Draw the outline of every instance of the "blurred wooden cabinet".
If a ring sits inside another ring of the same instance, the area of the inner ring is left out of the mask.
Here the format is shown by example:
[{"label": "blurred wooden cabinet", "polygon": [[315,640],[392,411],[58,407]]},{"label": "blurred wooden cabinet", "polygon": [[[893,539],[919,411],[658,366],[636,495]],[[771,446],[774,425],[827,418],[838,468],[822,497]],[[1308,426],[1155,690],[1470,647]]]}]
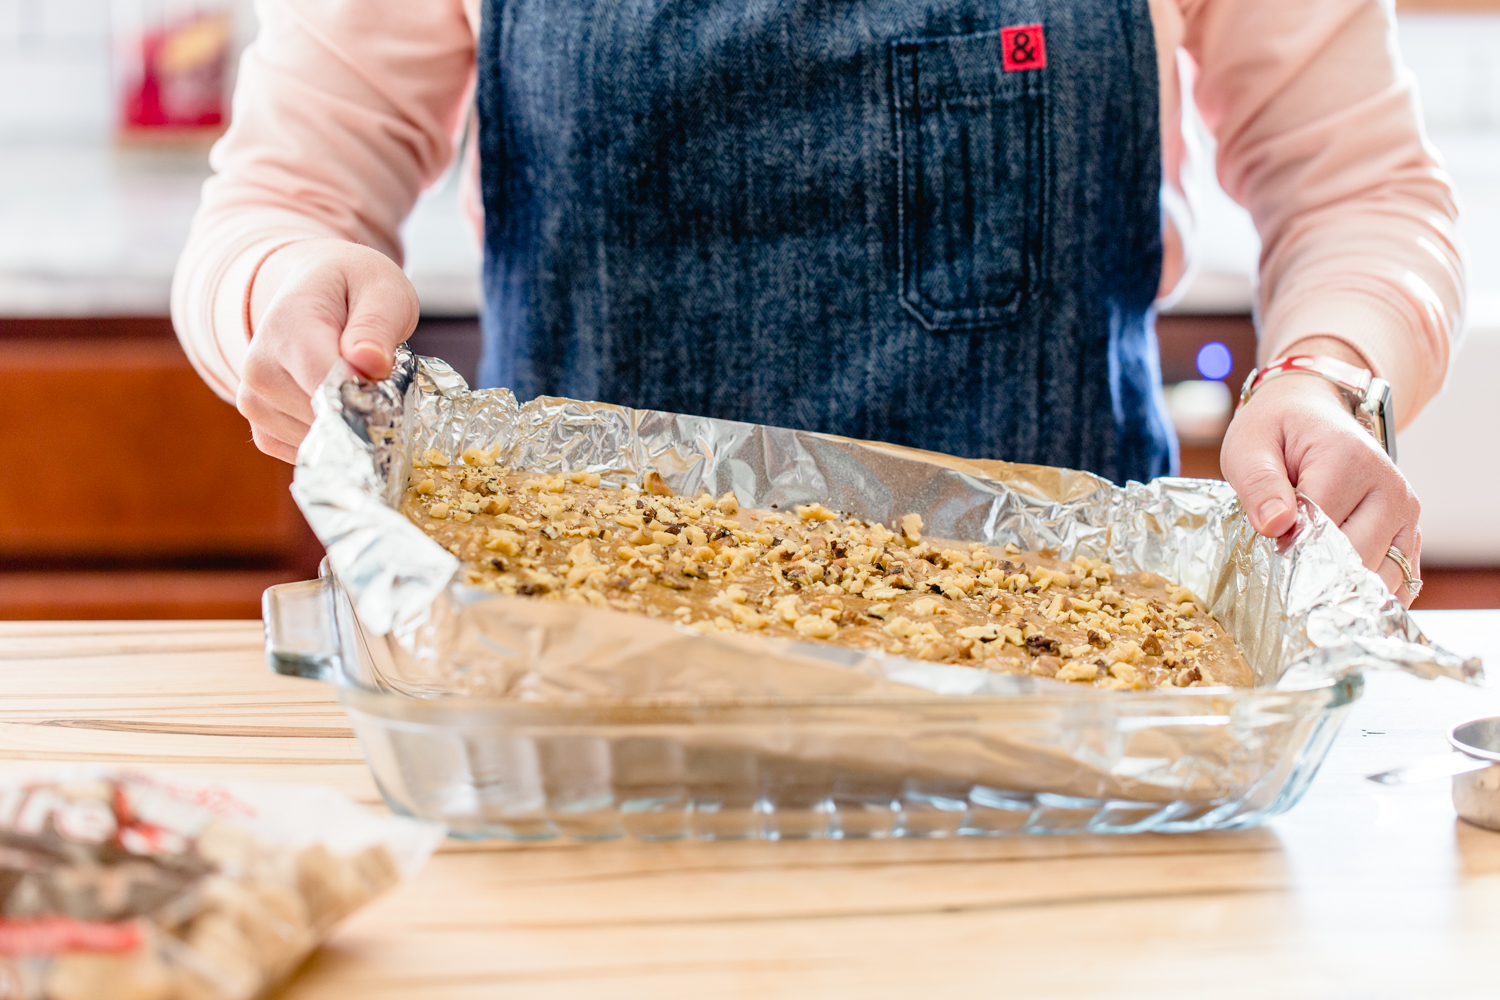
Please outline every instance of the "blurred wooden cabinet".
[{"label": "blurred wooden cabinet", "polygon": [[[0,619],[257,617],[264,587],[314,575],[323,552],[288,493],[292,468],[258,452],[244,420],[201,382],[177,344],[168,319],[0,320]],[[1248,317],[1163,317],[1158,327],[1166,382],[1195,378],[1194,357],[1202,344],[1217,340],[1230,348],[1234,363],[1228,382],[1237,387],[1254,360],[1254,331]],[[1500,570],[1428,571],[1423,607],[1493,607],[1500,598]],[[411,340],[418,352],[447,357],[472,377],[479,335],[473,321],[425,322]],[[1183,449],[1184,474],[1219,477],[1217,446]]]},{"label": "blurred wooden cabinet", "polygon": [[167,319],[0,320],[0,618],[255,617],[264,586],[314,573],[320,550],[288,493],[292,468],[258,452],[244,420],[201,382],[178,345]]}]

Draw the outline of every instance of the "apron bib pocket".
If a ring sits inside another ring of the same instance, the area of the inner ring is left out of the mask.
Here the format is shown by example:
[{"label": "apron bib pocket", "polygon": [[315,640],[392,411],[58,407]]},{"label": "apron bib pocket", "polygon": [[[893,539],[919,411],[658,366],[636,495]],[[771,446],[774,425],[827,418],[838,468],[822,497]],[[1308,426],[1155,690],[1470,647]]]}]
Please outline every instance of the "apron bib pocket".
[{"label": "apron bib pocket", "polygon": [[1041,284],[1046,196],[1046,70],[1007,71],[1001,30],[975,34],[898,40],[891,44],[899,239],[899,293],[902,306],[929,330],[972,329],[1004,326],[1023,315]]}]

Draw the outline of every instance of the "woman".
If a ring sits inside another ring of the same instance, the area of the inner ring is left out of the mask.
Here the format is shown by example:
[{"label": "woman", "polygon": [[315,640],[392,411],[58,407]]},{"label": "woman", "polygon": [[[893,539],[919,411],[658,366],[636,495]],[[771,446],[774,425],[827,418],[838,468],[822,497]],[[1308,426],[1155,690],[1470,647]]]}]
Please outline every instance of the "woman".
[{"label": "woman", "polygon": [[[311,419],[308,397],[338,355],[377,378],[418,318],[417,298],[400,270],[397,228],[420,190],[446,167],[469,108],[474,108],[480,201],[471,203],[485,248],[482,383],[511,386],[521,398],[547,393],[821,430],[975,456],[1087,468],[1120,481],[1169,473],[1175,444],[1161,402],[1152,302],[1173,291],[1185,269],[1180,225],[1164,221],[1162,190],[1175,191],[1184,159],[1179,90],[1190,85],[1219,143],[1220,179],[1254,215],[1264,246],[1258,308],[1263,362],[1313,354],[1389,380],[1398,422],[1407,423],[1441,385],[1462,307],[1453,193],[1422,141],[1410,84],[1394,61],[1387,13],[1378,0],[510,0],[430,3],[265,0],[260,37],[243,59],[232,128],[214,151],[215,168],[174,288],[174,316],[186,349],[212,387],[240,405],[262,450],[290,461]],[[1420,551],[1417,498],[1329,380],[1279,369],[1234,418],[1221,463],[1258,531],[1277,538],[1294,522],[1294,486],[1321,505],[1404,601],[1412,598]]]}]

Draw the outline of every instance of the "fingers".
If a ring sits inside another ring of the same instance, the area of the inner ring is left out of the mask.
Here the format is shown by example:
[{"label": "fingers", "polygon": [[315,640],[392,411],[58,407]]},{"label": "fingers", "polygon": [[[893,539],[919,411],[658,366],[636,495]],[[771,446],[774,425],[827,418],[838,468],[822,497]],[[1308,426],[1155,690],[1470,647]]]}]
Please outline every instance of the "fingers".
[{"label": "fingers", "polygon": [[[1419,579],[1420,535],[1417,525],[1421,506],[1402,474],[1348,410],[1347,403],[1321,379],[1289,378],[1272,381],[1236,414],[1225,437],[1220,466],[1239,495],[1252,525],[1263,534],[1277,537],[1293,524],[1292,486],[1313,502],[1349,537],[1365,567],[1377,572],[1403,603],[1411,603],[1399,566],[1386,555],[1392,544],[1406,555]],[[1280,505],[1286,503],[1288,509],[1283,518]]]},{"label": "fingers", "polygon": [[1278,538],[1289,530],[1296,521],[1296,499],[1284,460],[1284,444],[1276,428],[1261,422],[1246,422],[1230,428],[1221,451],[1221,468],[1226,478],[1236,491],[1251,523],[1257,532],[1271,538]]},{"label": "fingers", "polygon": [[301,323],[307,336],[288,338],[284,332],[298,321],[296,317],[268,312],[266,325],[258,331],[247,354],[236,398],[237,407],[251,424],[254,440],[262,451],[288,462],[294,461],[297,448],[306,435],[314,416],[311,404],[311,394],[335,359],[336,327],[309,318]]},{"label": "fingers", "polygon": [[[266,343],[253,346],[247,354],[236,402],[244,416],[254,421],[273,412],[281,413],[304,425],[310,425],[313,415],[310,399],[311,391],[295,373],[294,369],[306,370],[306,362],[300,358],[284,356],[299,353],[293,348],[277,353]],[[255,410],[253,414],[245,409],[247,404]]]},{"label": "fingers", "polygon": [[[1422,534],[1419,524],[1413,526],[1409,538],[1404,539],[1399,535],[1394,544],[1406,554],[1411,565],[1413,580],[1419,588],[1422,577],[1421,555],[1422,543]],[[1407,592],[1404,588],[1399,592],[1394,591],[1408,608],[1418,595]]]},{"label": "fingers", "polygon": [[1360,499],[1352,512],[1339,526],[1354,545],[1366,567],[1380,573],[1382,563],[1386,561],[1388,547],[1395,545],[1411,558],[1413,537],[1421,506],[1409,489],[1397,473],[1392,481],[1385,481],[1370,490]]},{"label": "fingers", "polygon": [[[1415,598],[1406,585],[1404,576],[1398,563],[1387,554],[1382,554],[1382,561],[1377,572],[1390,591],[1405,607],[1410,607]],[[1421,534],[1419,526],[1412,525],[1402,531],[1390,544],[1407,556],[1411,569],[1413,582],[1420,581],[1421,577],[1420,555],[1421,543]]]},{"label": "fingers", "polygon": [[366,378],[384,378],[390,373],[394,349],[414,330],[419,312],[417,297],[404,273],[389,258],[370,248],[332,239],[295,242],[271,255],[261,269],[252,292],[253,335],[241,375],[236,404],[252,425],[252,435],[260,450],[290,462],[313,421],[311,398],[341,355]]},{"label": "fingers", "polygon": [[[283,372],[280,382],[292,389],[268,394],[249,381],[242,381],[236,399],[238,409],[251,424],[253,440],[262,451],[288,462],[294,462],[297,447],[308,433],[312,416],[307,398],[302,395],[289,375]],[[307,412],[289,413],[284,407],[288,404]]]},{"label": "fingers", "polygon": [[1416,566],[1415,552],[1419,545],[1418,522],[1421,504],[1398,469],[1362,429],[1344,434],[1330,433],[1308,451],[1299,487],[1334,521],[1351,541],[1365,566],[1381,575],[1393,593],[1409,605],[1412,597],[1406,593],[1399,568],[1386,554],[1393,544]]},{"label": "fingers", "polygon": [[265,344],[307,394],[312,395],[340,355],[366,377],[381,378],[388,376],[394,350],[416,327],[420,304],[408,278],[390,258],[371,248],[339,240],[319,239],[291,243],[266,258],[250,295],[253,331],[252,348]]},{"label": "fingers", "polygon": [[[1399,480],[1404,494],[1404,482],[1384,454],[1366,445],[1367,434],[1362,430],[1356,430],[1364,438],[1354,437],[1345,442],[1334,439],[1325,440],[1309,451],[1296,486],[1336,524],[1343,526],[1374,493],[1381,492],[1388,500],[1396,491],[1391,480]],[[1377,504],[1378,509],[1394,514],[1388,504]],[[1391,526],[1391,538],[1400,525],[1394,522]],[[1368,509],[1362,517],[1367,521],[1370,513]]]},{"label": "fingers", "polygon": [[341,349],[342,356],[353,368],[368,379],[377,380],[387,377],[393,366],[393,353],[387,351],[375,341],[360,341]]},{"label": "fingers", "polygon": [[1365,567],[1379,574],[1393,595],[1409,606],[1414,597],[1406,590],[1400,568],[1386,553],[1393,544],[1407,556],[1416,575],[1421,537],[1417,527],[1421,504],[1398,469],[1384,454],[1370,447],[1362,429],[1344,441],[1332,438],[1309,452],[1298,487],[1336,523],[1352,543]]},{"label": "fingers", "polygon": [[271,402],[273,408],[290,414],[309,424],[312,418],[310,399],[338,357],[338,339],[343,328],[346,310],[342,287],[303,287],[285,290],[266,311],[254,333],[241,376],[242,383],[250,392]]},{"label": "fingers", "polygon": [[1352,513],[1340,526],[1357,550],[1364,565],[1378,574],[1391,592],[1405,606],[1410,607],[1415,597],[1406,586],[1405,577],[1398,563],[1388,555],[1392,546],[1405,555],[1410,566],[1413,582],[1420,579],[1420,557],[1421,535],[1418,523],[1420,504],[1399,471],[1390,465],[1389,476],[1362,498]]},{"label": "fingers", "polygon": [[340,355],[354,368],[367,378],[380,379],[390,375],[395,348],[408,338],[416,326],[420,310],[416,293],[402,271],[384,256],[376,255],[380,259],[367,261],[369,274],[360,274],[350,287],[348,317],[339,341]]},{"label": "fingers", "polygon": [[306,435],[313,417],[309,395],[273,348],[271,337],[260,343],[253,343],[247,355],[236,397],[237,409],[251,424],[253,439],[260,450],[289,463],[295,460],[296,449]]},{"label": "fingers", "polygon": [[295,464],[297,449],[294,445],[268,434],[258,428],[252,427],[252,438],[257,447],[264,453],[289,464]]},{"label": "fingers", "polygon": [[261,396],[242,394],[237,401],[241,412],[251,424],[252,430],[269,435],[279,441],[291,444],[294,448],[300,444],[310,428],[310,421],[301,420],[276,408],[272,402]]}]

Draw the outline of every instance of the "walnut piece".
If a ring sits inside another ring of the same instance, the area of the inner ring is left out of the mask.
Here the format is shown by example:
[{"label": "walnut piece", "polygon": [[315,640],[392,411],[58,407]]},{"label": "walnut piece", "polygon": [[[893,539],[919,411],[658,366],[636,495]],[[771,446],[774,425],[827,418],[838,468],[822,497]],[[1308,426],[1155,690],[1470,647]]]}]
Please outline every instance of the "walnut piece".
[{"label": "walnut piece", "polygon": [[1151,574],[1116,573],[1113,565],[1081,555],[1065,561],[1055,551],[1025,552],[1014,544],[1000,548],[923,537],[922,517],[910,513],[887,525],[844,516],[815,501],[784,512],[741,509],[735,494],[677,496],[652,472],[638,486],[606,487],[597,472],[525,473],[494,464],[492,449],[465,449],[461,465],[432,450],[416,463],[403,508],[438,544],[463,560],[465,584],[490,591],[645,614],[704,631],[761,633],[1107,688],[1182,687],[1249,682],[1249,668],[1194,594]]}]

